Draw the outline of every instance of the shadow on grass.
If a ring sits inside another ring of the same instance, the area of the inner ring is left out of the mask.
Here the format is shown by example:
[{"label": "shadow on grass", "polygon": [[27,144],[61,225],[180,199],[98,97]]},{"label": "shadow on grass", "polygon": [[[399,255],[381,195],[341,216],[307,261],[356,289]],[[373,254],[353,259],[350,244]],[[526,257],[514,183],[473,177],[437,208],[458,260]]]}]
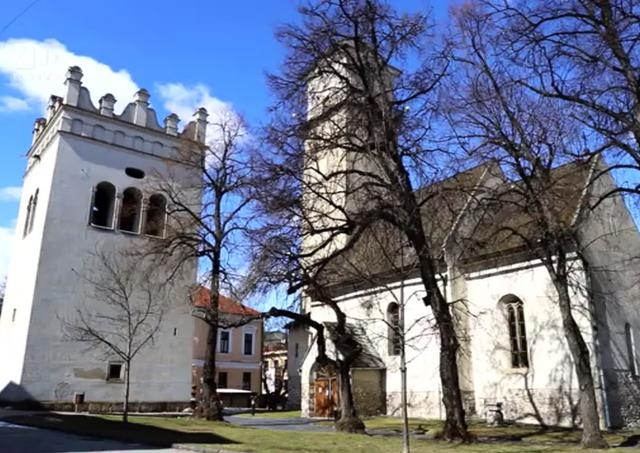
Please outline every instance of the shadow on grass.
[{"label": "shadow on grass", "polygon": [[176,430],[132,422],[126,423],[119,421],[90,416],[81,415],[49,413],[40,413],[31,415],[18,415],[5,417],[4,421],[11,423],[61,431],[74,434],[96,437],[163,448],[167,448],[175,444],[236,444],[237,442],[209,432],[192,432]]}]

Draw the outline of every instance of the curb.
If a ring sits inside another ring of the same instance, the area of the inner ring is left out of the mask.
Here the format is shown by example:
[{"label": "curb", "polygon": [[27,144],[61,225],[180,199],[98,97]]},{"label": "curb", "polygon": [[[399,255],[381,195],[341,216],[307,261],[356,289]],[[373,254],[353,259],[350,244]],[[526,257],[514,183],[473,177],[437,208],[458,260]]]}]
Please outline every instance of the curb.
[{"label": "curb", "polygon": [[240,451],[233,451],[221,449],[217,449],[205,447],[198,446],[193,444],[174,444],[170,447],[176,449],[195,452],[200,453],[245,453]]}]

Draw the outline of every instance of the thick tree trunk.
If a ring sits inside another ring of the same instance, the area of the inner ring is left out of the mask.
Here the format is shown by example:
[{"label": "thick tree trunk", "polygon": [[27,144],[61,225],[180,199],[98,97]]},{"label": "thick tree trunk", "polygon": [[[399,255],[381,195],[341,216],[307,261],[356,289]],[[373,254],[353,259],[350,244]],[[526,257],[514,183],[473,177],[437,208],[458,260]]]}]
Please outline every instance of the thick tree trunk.
[{"label": "thick tree trunk", "polygon": [[341,360],[337,360],[340,397],[340,416],[335,425],[336,431],[355,433],[365,433],[365,426],[363,422],[357,415],[356,409],[354,404],[352,386],[350,373],[351,365],[348,361]]},{"label": "thick tree trunk", "polygon": [[[443,438],[450,440],[457,439],[470,440],[466,422],[462,396],[459,382],[457,356],[459,345],[450,308],[437,283],[436,272],[432,257],[430,256],[420,218],[418,217],[412,221],[413,232],[408,234],[408,238],[416,251],[422,281],[426,291],[425,303],[431,307],[437,324],[440,342],[440,376],[443,394],[443,403],[445,407],[445,423],[443,429]],[[415,212],[419,212],[416,206]]]},{"label": "thick tree trunk", "polygon": [[218,328],[220,320],[219,313],[220,271],[220,259],[217,253],[212,260],[211,278],[210,301],[207,316],[208,330],[205,357],[203,371],[203,393],[201,401],[200,415],[208,420],[223,421],[223,409],[217,393],[216,372],[216,359]]},{"label": "thick tree trunk", "polygon": [[125,364],[125,383],[124,381],[125,386],[123,406],[123,422],[128,423],[129,404],[130,390],[130,370],[131,362],[127,361]]},{"label": "thick tree trunk", "polygon": [[560,275],[553,279],[559,296],[559,306],[561,313],[563,328],[573,360],[579,386],[579,404],[583,427],[583,432],[581,441],[583,448],[608,448],[608,444],[603,437],[599,425],[599,418],[593,377],[590,362],[590,355],[588,347],[576,322],[572,312],[567,280]]},{"label": "thick tree trunk", "polygon": [[217,321],[216,324],[211,323],[208,330],[205,357],[203,369],[202,396],[200,406],[199,415],[208,420],[223,420],[223,417],[217,392],[216,375],[216,359],[217,337]]}]

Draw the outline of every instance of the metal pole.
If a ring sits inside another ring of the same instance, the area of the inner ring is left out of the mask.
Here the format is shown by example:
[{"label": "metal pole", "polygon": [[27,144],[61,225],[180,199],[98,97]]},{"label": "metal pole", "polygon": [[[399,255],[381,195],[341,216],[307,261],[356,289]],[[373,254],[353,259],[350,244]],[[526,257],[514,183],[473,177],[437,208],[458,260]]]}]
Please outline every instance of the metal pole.
[{"label": "metal pole", "polygon": [[407,374],[405,348],[405,333],[404,329],[405,321],[405,309],[404,286],[404,275],[402,275],[400,290],[399,324],[400,333],[399,331],[401,349],[400,354],[401,388],[401,398],[403,427],[403,453],[410,453],[409,438],[408,409],[407,404]]}]

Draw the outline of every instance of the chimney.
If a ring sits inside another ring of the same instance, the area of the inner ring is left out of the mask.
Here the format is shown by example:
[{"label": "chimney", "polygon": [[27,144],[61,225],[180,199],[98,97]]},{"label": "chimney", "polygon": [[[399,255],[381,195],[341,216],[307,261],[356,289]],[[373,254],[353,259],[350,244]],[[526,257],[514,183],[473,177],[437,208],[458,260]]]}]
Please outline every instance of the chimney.
[{"label": "chimney", "polygon": [[114,110],[114,106],[116,101],[115,97],[112,94],[108,93],[100,98],[99,103],[99,113],[104,116],[113,117]]},{"label": "chimney", "polygon": [[177,136],[178,134],[178,127],[179,117],[174,113],[172,113],[166,117],[164,121],[165,131],[168,135]]},{"label": "chimney", "polygon": [[196,127],[195,134],[195,140],[201,143],[205,143],[206,137],[207,119],[208,115],[207,111],[204,107],[200,107],[194,114]]},{"label": "chimney", "polygon": [[64,103],[73,106],[77,106],[80,94],[81,85],[81,81],[83,74],[81,69],[77,66],[70,66],[66,74],[66,78],[65,85],[67,86],[67,90],[66,94],[64,98]]},{"label": "chimney", "polygon": [[150,93],[145,89],[143,88],[136,92],[134,97],[135,107],[133,119],[133,123],[140,126],[146,127],[147,119],[147,111],[149,104]]}]

